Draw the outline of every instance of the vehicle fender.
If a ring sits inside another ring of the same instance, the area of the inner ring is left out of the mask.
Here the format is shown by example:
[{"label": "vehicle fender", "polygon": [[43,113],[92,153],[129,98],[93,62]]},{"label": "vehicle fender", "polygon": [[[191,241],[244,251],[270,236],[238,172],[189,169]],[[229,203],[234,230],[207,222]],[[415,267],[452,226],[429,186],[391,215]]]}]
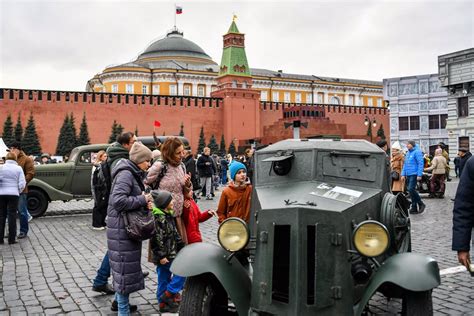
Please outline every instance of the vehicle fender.
[{"label": "vehicle fender", "polygon": [[172,262],[171,270],[174,274],[186,277],[194,276],[206,273],[212,273],[219,281],[225,289],[235,305],[239,315],[247,315],[250,307],[251,285],[251,281],[247,271],[238,260],[234,256],[229,262],[227,259],[231,254],[218,246],[208,243],[193,243],[183,248]]},{"label": "vehicle fender", "polygon": [[418,292],[419,291],[428,291],[438,286],[441,282],[438,264],[436,260],[428,256],[414,253],[403,253],[392,256],[384,262],[372,278],[359,303],[354,306],[354,315],[361,315],[366,304],[381,285],[388,282],[396,285],[406,290]]},{"label": "vehicle fender", "polygon": [[55,188],[49,184],[39,179],[34,178],[29,182],[28,187],[29,189],[33,189],[37,188],[40,190],[44,191],[47,195],[50,201],[60,200],[67,201],[71,200],[73,199],[73,195],[69,193],[66,193]]}]

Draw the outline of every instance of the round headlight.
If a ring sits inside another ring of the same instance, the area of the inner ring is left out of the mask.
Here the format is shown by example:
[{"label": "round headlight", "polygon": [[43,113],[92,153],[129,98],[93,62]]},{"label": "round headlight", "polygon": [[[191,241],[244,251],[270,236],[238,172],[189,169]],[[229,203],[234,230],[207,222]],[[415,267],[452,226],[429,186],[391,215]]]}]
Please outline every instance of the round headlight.
[{"label": "round headlight", "polygon": [[355,228],[353,235],[353,242],[356,250],[364,256],[371,257],[376,257],[384,253],[388,249],[389,245],[389,237],[387,229],[384,225],[376,221],[369,220],[361,223]]},{"label": "round headlight", "polygon": [[240,250],[244,248],[247,244],[249,240],[249,232],[247,224],[240,218],[233,217],[227,219],[220,224],[218,231],[218,240],[222,247],[227,250],[231,252],[235,252]]}]

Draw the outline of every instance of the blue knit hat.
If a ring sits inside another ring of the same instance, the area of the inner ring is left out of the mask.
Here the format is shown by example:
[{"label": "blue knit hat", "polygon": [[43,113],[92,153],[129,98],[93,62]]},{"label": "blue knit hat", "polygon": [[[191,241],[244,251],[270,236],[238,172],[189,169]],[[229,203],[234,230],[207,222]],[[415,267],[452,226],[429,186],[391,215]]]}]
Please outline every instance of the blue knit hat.
[{"label": "blue knit hat", "polygon": [[239,170],[244,169],[246,173],[247,171],[246,166],[242,163],[234,160],[230,165],[229,169],[230,171],[230,175],[232,180],[235,180],[235,176]]}]

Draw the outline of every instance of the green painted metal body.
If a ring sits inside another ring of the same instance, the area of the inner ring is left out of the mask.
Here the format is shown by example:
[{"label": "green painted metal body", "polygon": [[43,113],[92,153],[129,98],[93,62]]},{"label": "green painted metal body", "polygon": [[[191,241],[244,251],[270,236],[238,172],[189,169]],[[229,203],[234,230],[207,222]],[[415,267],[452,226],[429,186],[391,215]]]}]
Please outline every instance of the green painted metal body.
[{"label": "green painted metal body", "polygon": [[[439,285],[439,271],[436,261],[424,255],[400,252],[398,248],[392,248],[375,259],[380,267],[356,251],[352,238],[355,226],[369,219],[377,222],[390,221],[397,216],[390,216],[395,209],[392,204],[382,201],[396,201],[390,191],[386,154],[370,142],[355,140],[285,140],[255,152],[254,189],[252,194],[250,227],[251,237],[249,246],[252,275],[243,280],[225,261],[226,252],[213,246],[186,247],[175,260],[175,272],[184,276],[210,272],[216,275],[230,295],[240,315],[298,315],[359,315],[374,292],[379,291],[397,298],[403,289],[413,291],[427,291]],[[230,293],[247,292],[250,285],[250,311],[246,302],[235,301]],[[358,267],[366,267],[370,271],[361,278],[354,277]],[[387,227],[394,227],[393,223],[387,223]],[[389,236],[399,236],[390,231]],[[283,170],[290,164],[290,170]]]},{"label": "green painted metal body", "polygon": [[354,308],[354,314],[358,316],[362,313],[366,304],[372,296],[382,284],[388,283],[396,285],[406,290],[413,291],[427,291],[439,286],[441,282],[440,277],[438,264],[434,259],[420,254],[412,253],[403,253],[391,257],[386,260],[371,280],[361,300]]},{"label": "green painted metal body", "polygon": [[248,272],[235,257],[228,261],[229,253],[220,247],[209,243],[196,243],[187,246],[180,251],[178,257],[172,262],[171,271],[175,274],[186,277],[195,276],[206,273],[212,273],[219,281],[223,286],[234,303],[238,311],[239,315],[247,315],[250,305],[250,294],[251,282]]}]

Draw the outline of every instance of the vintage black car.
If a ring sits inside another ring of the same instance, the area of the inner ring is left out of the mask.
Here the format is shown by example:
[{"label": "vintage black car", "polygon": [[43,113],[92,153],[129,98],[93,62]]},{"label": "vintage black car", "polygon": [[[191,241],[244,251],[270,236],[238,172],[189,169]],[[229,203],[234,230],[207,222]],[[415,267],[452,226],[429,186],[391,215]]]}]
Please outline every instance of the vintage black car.
[{"label": "vintage black car", "polygon": [[[207,243],[190,244],[182,250],[172,264],[172,272],[187,277],[179,315],[225,315],[233,310],[240,315],[361,315],[375,291],[391,298],[402,298],[402,315],[432,315],[432,289],[440,284],[439,268],[435,260],[427,256],[411,252],[410,220],[407,200],[403,195],[395,196],[391,194],[386,153],[373,144],[360,140],[302,140],[284,140],[257,151],[255,155],[254,188],[251,204],[252,220],[248,224],[237,218],[226,219],[218,229],[218,239],[222,247]],[[248,260],[241,259],[244,254],[248,254]]]},{"label": "vintage black car", "polygon": [[[65,201],[87,199],[92,199],[91,186],[92,164],[93,155],[102,150],[106,150],[111,144],[94,144],[81,146],[74,148],[71,153],[68,162],[63,163],[40,165],[35,166],[35,176],[28,186],[29,191],[28,196],[28,210],[33,217],[40,217],[45,213],[50,201]],[[155,149],[155,141],[153,136],[138,137],[138,140],[151,149]],[[189,143],[186,138],[180,137],[186,147],[189,147]],[[166,140],[167,136],[161,136],[157,139],[162,143]]]}]

